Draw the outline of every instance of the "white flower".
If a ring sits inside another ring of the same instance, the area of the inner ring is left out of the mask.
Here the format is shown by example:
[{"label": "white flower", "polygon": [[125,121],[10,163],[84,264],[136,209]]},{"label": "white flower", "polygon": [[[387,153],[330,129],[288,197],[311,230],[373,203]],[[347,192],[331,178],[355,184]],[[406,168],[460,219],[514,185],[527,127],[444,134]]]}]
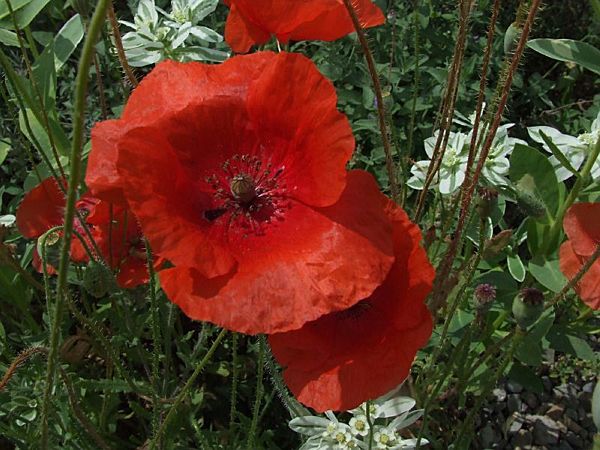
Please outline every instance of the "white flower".
[{"label": "white flower", "polygon": [[211,29],[197,24],[216,9],[219,0],[173,0],[171,12],[168,13],[156,6],[154,0],[140,0],[133,22],[119,21],[134,30],[123,35],[123,44],[130,66],[139,67],[153,64],[167,58],[183,61],[188,61],[192,60],[221,62],[228,57],[228,53],[207,47],[209,43],[220,43],[223,39],[221,35]]},{"label": "white flower", "polygon": [[509,171],[509,161],[508,156],[517,144],[528,145],[525,141],[508,136],[508,130],[514,126],[513,122],[499,127],[495,136],[492,142],[491,148],[482,170],[482,177],[492,186],[504,186],[510,184],[506,177]]},{"label": "white flower", "polygon": [[[564,155],[571,165],[573,169],[579,170],[600,138],[600,112],[592,124],[590,131],[579,135],[577,137],[565,134],[554,128],[545,126],[538,126],[528,128],[529,135],[535,142],[540,143],[547,152],[551,153],[551,150],[542,137],[541,133],[545,134]],[[564,167],[553,154],[549,159],[553,166],[557,175],[558,181],[563,181],[574,175],[569,169]],[[591,175],[594,180],[600,179],[600,159],[597,159],[592,167]]]},{"label": "white flower", "polygon": [[369,426],[368,421],[366,416],[361,414],[350,419],[349,425],[352,430],[353,434],[357,435],[364,436],[368,435],[369,431]]},{"label": "white flower", "polygon": [[[442,195],[452,194],[459,188],[465,179],[465,174],[468,158],[468,135],[458,132],[450,132],[448,143],[441,164],[440,168],[430,188],[437,188]],[[429,159],[416,162],[411,169],[412,176],[406,183],[414,189],[423,190],[427,172],[430,165],[439,131],[436,131],[433,136],[424,141],[425,150]]]}]

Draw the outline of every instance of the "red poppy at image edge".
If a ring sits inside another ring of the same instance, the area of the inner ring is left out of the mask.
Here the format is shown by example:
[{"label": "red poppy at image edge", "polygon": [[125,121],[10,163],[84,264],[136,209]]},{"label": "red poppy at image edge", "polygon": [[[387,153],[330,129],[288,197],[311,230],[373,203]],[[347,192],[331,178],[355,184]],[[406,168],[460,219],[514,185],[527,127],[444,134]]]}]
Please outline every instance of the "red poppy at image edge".
[{"label": "red poppy at image edge", "polygon": [[[235,53],[246,53],[254,45],[264,44],[270,40],[273,34],[282,44],[289,41],[312,40],[334,41],[355,31],[351,18],[342,0],[223,0],[230,8],[225,28],[225,39]],[[383,13],[371,0],[351,0],[363,29],[383,24],[385,20]]]},{"label": "red poppy at image edge", "polygon": [[[86,193],[76,202],[76,209],[84,220],[105,261],[114,269],[118,269],[117,282],[122,288],[130,288],[148,282],[145,251],[137,223],[132,214],[122,207],[116,206],[111,208],[110,204]],[[48,178],[27,193],[16,212],[17,227],[25,238],[37,239],[51,229],[63,223],[66,200],[65,195],[54,178]],[[70,253],[71,260],[78,263],[89,263],[89,257],[78,237],[73,236]],[[74,231],[84,238],[88,248],[94,249],[79,219],[77,216],[74,220]],[[33,264],[37,271],[42,272],[42,263],[36,247],[33,257]],[[56,274],[56,268],[47,263],[46,269],[50,275]],[[66,182],[62,184],[66,189]]]},{"label": "red poppy at image edge", "polygon": [[417,226],[411,222],[404,211],[390,201],[386,210],[393,223],[394,248],[396,259],[386,280],[372,295],[347,310],[332,313],[306,325],[299,330],[268,336],[274,356],[284,369],[284,379],[295,397],[304,404],[318,411],[351,409],[370,399],[374,399],[388,392],[405,380],[408,375],[417,350],[424,346],[432,334],[432,319],[424,301],[431,289],[434,276],[434,270],[420,244],[421,235]]},{"label": "red poppy at image edge", "polygon": [[[589,259],[600,244],[600,203],[578,203],[570,207],[565,216],[563,223],[563,227],[568,238],[562,245],[559,253],[561,270],[568,279],[572,279]],[[591,308],[596,310],[600,310],[600,259],[594,262],[590,268],[574,288],[581,299]]]},{"label": "red poppy at image edge", "polygon": [[364,172],[346,172],[346,165],[355,147],[349,120],[338,111],[335,88],[306,56],[287,53],[258,52],[250,55],[236,56],[219,65],[168,61],[158,64],[131,94],[120,119],[98,123],[94,126],[86,182],[96,197],[128,201],[154,251],[173,265],[159,273],[162,289],[190,318],[214,323],[233,330],[250,334],[290,331],[335,310],[346,309],[371,294],[385,278],[393,262],[392,226],[384,211],[384,200],[374,179]]}]

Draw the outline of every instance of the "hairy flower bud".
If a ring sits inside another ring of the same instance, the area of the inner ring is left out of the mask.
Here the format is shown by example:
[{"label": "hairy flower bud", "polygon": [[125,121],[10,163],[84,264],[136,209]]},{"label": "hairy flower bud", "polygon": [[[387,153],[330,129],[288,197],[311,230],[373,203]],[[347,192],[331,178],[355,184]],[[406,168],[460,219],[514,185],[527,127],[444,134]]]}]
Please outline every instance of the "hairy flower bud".
[{"label": "hairy flower bud", "polygon": [[546,213],[546,208],[542,200],[536,195],[532,192],[524,189],[518,188],[517,191],[517,203],[521,211],[528,216],[537,219],[543,218]]},{"label": "hairy flower bud", "polygon": [[114,277],[110,269],[103,264],[98,262],[92,261],[86,268],[83,278],[83,287],[90,295],[96,298],[101,298],[114,291],[116,285]]}]

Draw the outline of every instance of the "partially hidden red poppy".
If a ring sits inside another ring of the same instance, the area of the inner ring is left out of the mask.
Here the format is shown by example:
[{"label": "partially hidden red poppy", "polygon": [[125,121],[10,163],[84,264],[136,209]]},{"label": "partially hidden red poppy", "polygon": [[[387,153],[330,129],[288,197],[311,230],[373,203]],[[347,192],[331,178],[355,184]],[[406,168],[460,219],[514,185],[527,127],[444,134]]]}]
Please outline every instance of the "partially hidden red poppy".
[{"label": "partially hidden red poppy", "polygon": [[[342,0],[225,0],[230,9],[225,28],[225,40],[236,53],[245,53],[254,45],[266,43],[273,35],[281,42],[305,40],[316,40],[333,41],[355,31],[351,18]],[[366,28],[383,24],[385,20],[383,13],[371,0],[351,0],[362,26]]]},{"label": "partially hidden red poppy", "polygon": [[291,391],[300,402],[318,411],[352,409],[367,400],[377,398],[400,384],[408,375],[416,353],[428,341],[432,331],[432,319],[424,301],[432,286],[434,271],[420,243],[421,235],[417,226],[413,224],[402,209],[388,200],[387,213],[393,223],[394,248],[396,259],[385,281],[372,295],[346,310],[332,313],[306,325],[299,330],[268,336],[274,356],[284,369],[283,376]]},{"label": "partially hidden red poppy", "polygon": [[[147,281],[146,257],[144,250],[141,233],[136,220],[130,212],[120,206],[115,207],[86,193],[76,202],[76,209],[79,214],[74,220],[74,229],[83,239],[91,251],[94,247],[80,219],[84,221],[91,236],[106,262],[112,268],[117,270],[117,283],[124,288],[134,287]],[[24,238],[37,239],[52,228],[59,226],[63,223],[66,200],[64,192],[54,178],[48,178],[26,194],[17,211],[16,217],[17,225]],[[77,263],[89,262],[89,256],[80,239],[74,236],[71,244],[70,255],[71,260]],[[40,272],[42,271],[41,258],[35,249],[33,259],[34,267]],[[49,274],[55,274],[57,269],[48,263],[46,267]],[[67,185],[63,180],[63,189]],[[63,233],[59,230],[58,237]]]},{"label": "partially hidden red poppy", "polygon": [[393,261],[391,225],[378,201],[379,191],[375,182],[347,175],[345,167],[353,151],[354,141],[348,120],[336,110],[336,90],[308,58],[296,54],[263,52],[232,58],[220,65],[167,62],[159,64],[140,84],[130,98],[121,119],[97,124],[92,133],[92,147],[86,182],[96,196],[124,195],[155,252],[174,266],[160,272],[161,285],[170,298],[192,319],[209,321],[244,333],[269,333],[294,329],[331,311],[348,308],[371,293],[383,281]]},{"label": "partially hidden red poppy", "polygon": [[[559,252],[561,270],[567,278],[572,279],[581,269],[600,245],[600,203],[578,203],[570,207],[565,216],[563,226],[568,238],[562,245]],[[596,260],[574,288],[578,295],[587,305],[596,310],[600,309],[600,260]]]}]

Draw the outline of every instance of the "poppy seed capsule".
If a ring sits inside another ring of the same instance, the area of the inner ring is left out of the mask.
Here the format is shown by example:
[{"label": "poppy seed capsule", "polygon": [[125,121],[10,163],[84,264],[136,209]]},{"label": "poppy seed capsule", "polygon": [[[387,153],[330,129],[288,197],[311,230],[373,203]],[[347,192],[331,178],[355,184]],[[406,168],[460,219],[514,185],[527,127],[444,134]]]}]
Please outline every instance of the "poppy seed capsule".
[{"label": "poppy seed capsule", "polygon": [[256,198],[256,187],[252,178],[248,175],[244,174],[240,174],[233,177],[230,183],[230,190],[234,198],[239,202],[243,204],[247,204],[251,202]]},{"label": "poppy seed capsule", "polygon": [[535,288],[524,288],[514,299],[512,309],[512,313],[520,328],[525,329],[534,324],[540,317],[544,309],[544,296],[542,292]]}]

